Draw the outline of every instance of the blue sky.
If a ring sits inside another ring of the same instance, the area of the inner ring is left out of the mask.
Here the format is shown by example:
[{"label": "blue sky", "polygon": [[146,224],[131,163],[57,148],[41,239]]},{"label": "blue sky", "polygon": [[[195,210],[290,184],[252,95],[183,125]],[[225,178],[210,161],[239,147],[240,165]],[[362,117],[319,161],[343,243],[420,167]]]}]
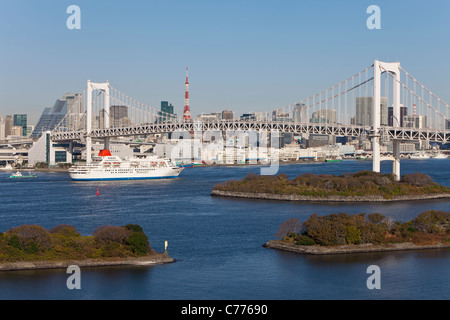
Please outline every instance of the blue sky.
[{"label": "blue sky", "polygon": [[[88,79],[98,83],[109,80],[112,86],[132,97],[158,109],[161,100],[167,100],[174,104],[177,113],[181,114],[183,106],[185,66],[189,65],[191,109],[194,114],[217,111],[229,108],[238,114],[249,111],[266,111],[285,106],[332,86],[371,65],[374,59],[386,61],[400,61],[403,67],[444,100],[450,103],[450,22],[448,18],[450,2],[442,0],[417,1],[335,0],[295,1],[275,0],[181,1],[159,0],[136,1],[72,0],[32,1],[0,0],[0,114],[28,113],[31,121],[36,121],[44,108],[50,106],[66,92],[82,92]],[[382,30],[366,29],[367,7],[374,4],[381,8]],[[81,10],[81,30],[70,30],[66,28],[67,6],[77,4]]]}]

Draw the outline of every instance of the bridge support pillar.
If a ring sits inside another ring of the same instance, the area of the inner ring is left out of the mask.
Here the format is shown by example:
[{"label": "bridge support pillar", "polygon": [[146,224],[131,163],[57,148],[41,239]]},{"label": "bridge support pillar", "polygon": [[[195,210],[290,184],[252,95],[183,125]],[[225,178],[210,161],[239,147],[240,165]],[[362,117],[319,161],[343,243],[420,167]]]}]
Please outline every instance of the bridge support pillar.
[{"label": "bridge support pillar", "polygon": [[393,155],[394,159],[393,164],[393,174],[396,180],[399,181],[401,177],[400,174],[400,140],[394,140],[393,143]]},{"label": "bridge support pillar", "polygon": [[110,148],[110,138],[105,138],[104,143],[104,149],[105,149],[109,150]]},{"label": "bridge support pillar", "polygon": [[86,137],[86,161],[87,163],[91,163],[92,161],[92,141],[91,137]]},{"label": "bridge support pillar", "polygon": [[381,161],[380,142],[380,137],[378,133],[379,132],[374,132],[372,136],[372,149],[373,153],[372,170],[374,172],[378,172],[378,174],[381,170]]},{"label": "bridge support pillar", "polygon": [[[388,63],[375,60],[374,62],[373,71],[374,75],[372,117],[372,138],[373,160],[373,172],[380,172],[380,126],[389,124],[382,122],[381,115],[382,117],[381,108],[381,77],[382,73],[388,73],[394,75],[393,88],[393,97],[394,101],[393,105],[394,127],[399,127],[400,125],[400,67],[400,63]],[[398,148],[397,158],[394,151],[394,163],[393,174],[399,177],[400,173],[400,166],[399,145],[395,141],[393,146],[398,145],[393,149]]]}]

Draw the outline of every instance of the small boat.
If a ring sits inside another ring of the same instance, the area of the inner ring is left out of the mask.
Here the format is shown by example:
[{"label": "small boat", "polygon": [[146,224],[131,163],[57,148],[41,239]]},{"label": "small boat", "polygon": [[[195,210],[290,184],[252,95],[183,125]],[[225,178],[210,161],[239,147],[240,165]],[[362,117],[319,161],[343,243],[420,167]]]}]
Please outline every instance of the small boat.
[{"label": "small boat", "polygon": [[32,178],[36,177],[36,174],[33,174],[23,175],[18,171],[14,174],[10,175],[9,179],[10,178]]},{"label": "small boat", "polygon": [[190,168],[194,167],[194,164],[181,164],[179,165],[178,166],[178,167],[183,168]]},{"label": "small boat", "polygon": [[12,171],[14,170],[12,166],[10,165],[12,164],[7,163],[4,167],[0,167],[0,170],[3,171]]},{"label": "small boat", "polygon": [[329,162],[342,162],[342,157],[338,157],[334,158],[328,158],[324,161]]},{"label": "small boat", "polygon": [[434,159],[447,159],[447,155],[446,155],[442,153],[437,153],[431,157]]},{"label": "small boat", "polygon": [[414,154],[410,156],[410,159],[429,159],[430,157],[429,155],[424,152],[421,152]]}]

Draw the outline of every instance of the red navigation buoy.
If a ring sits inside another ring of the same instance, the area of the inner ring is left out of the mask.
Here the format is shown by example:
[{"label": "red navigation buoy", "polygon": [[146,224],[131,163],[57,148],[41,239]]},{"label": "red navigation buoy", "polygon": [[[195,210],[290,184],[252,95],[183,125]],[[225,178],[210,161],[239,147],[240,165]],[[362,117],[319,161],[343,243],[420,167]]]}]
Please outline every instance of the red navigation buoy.
[{"label": "red navigation buoy", "polygon": [[96,195],[99,196],[99,189],[97,187],[97,190]]}]

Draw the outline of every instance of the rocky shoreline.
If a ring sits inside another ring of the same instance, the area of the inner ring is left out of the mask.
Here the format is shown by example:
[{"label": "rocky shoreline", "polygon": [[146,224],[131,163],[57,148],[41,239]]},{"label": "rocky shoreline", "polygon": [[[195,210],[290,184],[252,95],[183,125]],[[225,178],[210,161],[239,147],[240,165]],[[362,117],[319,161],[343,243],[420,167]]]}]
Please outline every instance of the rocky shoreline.
[{"label": "rocky shoreline", "polygon": [[409,242],[393,244],[377,245],[370,244],[358,245],[350,245],[326,247],[316,245],[314,246],[303,246],[285,242],[278,240],[270,240],[262,246],[268,248],[292,252],[301,254],[316,255],[348,254],[355,253],[364,253],[379,252],[398,251],[417,250],[440,249],[450,249],[450,244],[437,243],[433,245],[416,245],[413,243]]},{"label": "rocky shoreline", "polygon": [[145,266],[170,263],[175,262],[175,260],[165,254],[154,252],[146,257],[132,258],[122,258],[100,259],[75,260],[55,261],[34,261],[8,262],[0,263],[0,271],[12,271],[31,270],[54,269],[66,268],[71,265],[75,265],[79,267],[94,267],[117,266]]},{"label": "rocky shoreline", "polygon": [[279,194],[257,193],[225,191],[212,189],[211,196],[225,197],[268,200],[287,201],[314,202],[383,202],[406,201],[422,200],[443,199],[450,198],[450,193],[441,193],[417,195],[409,195],[394,197],[396,198],[387,199],[382,196],[369,196],[359,197],[351,196],[347,197],[341,196],[337,196],[319,197],[299,195]]}]

